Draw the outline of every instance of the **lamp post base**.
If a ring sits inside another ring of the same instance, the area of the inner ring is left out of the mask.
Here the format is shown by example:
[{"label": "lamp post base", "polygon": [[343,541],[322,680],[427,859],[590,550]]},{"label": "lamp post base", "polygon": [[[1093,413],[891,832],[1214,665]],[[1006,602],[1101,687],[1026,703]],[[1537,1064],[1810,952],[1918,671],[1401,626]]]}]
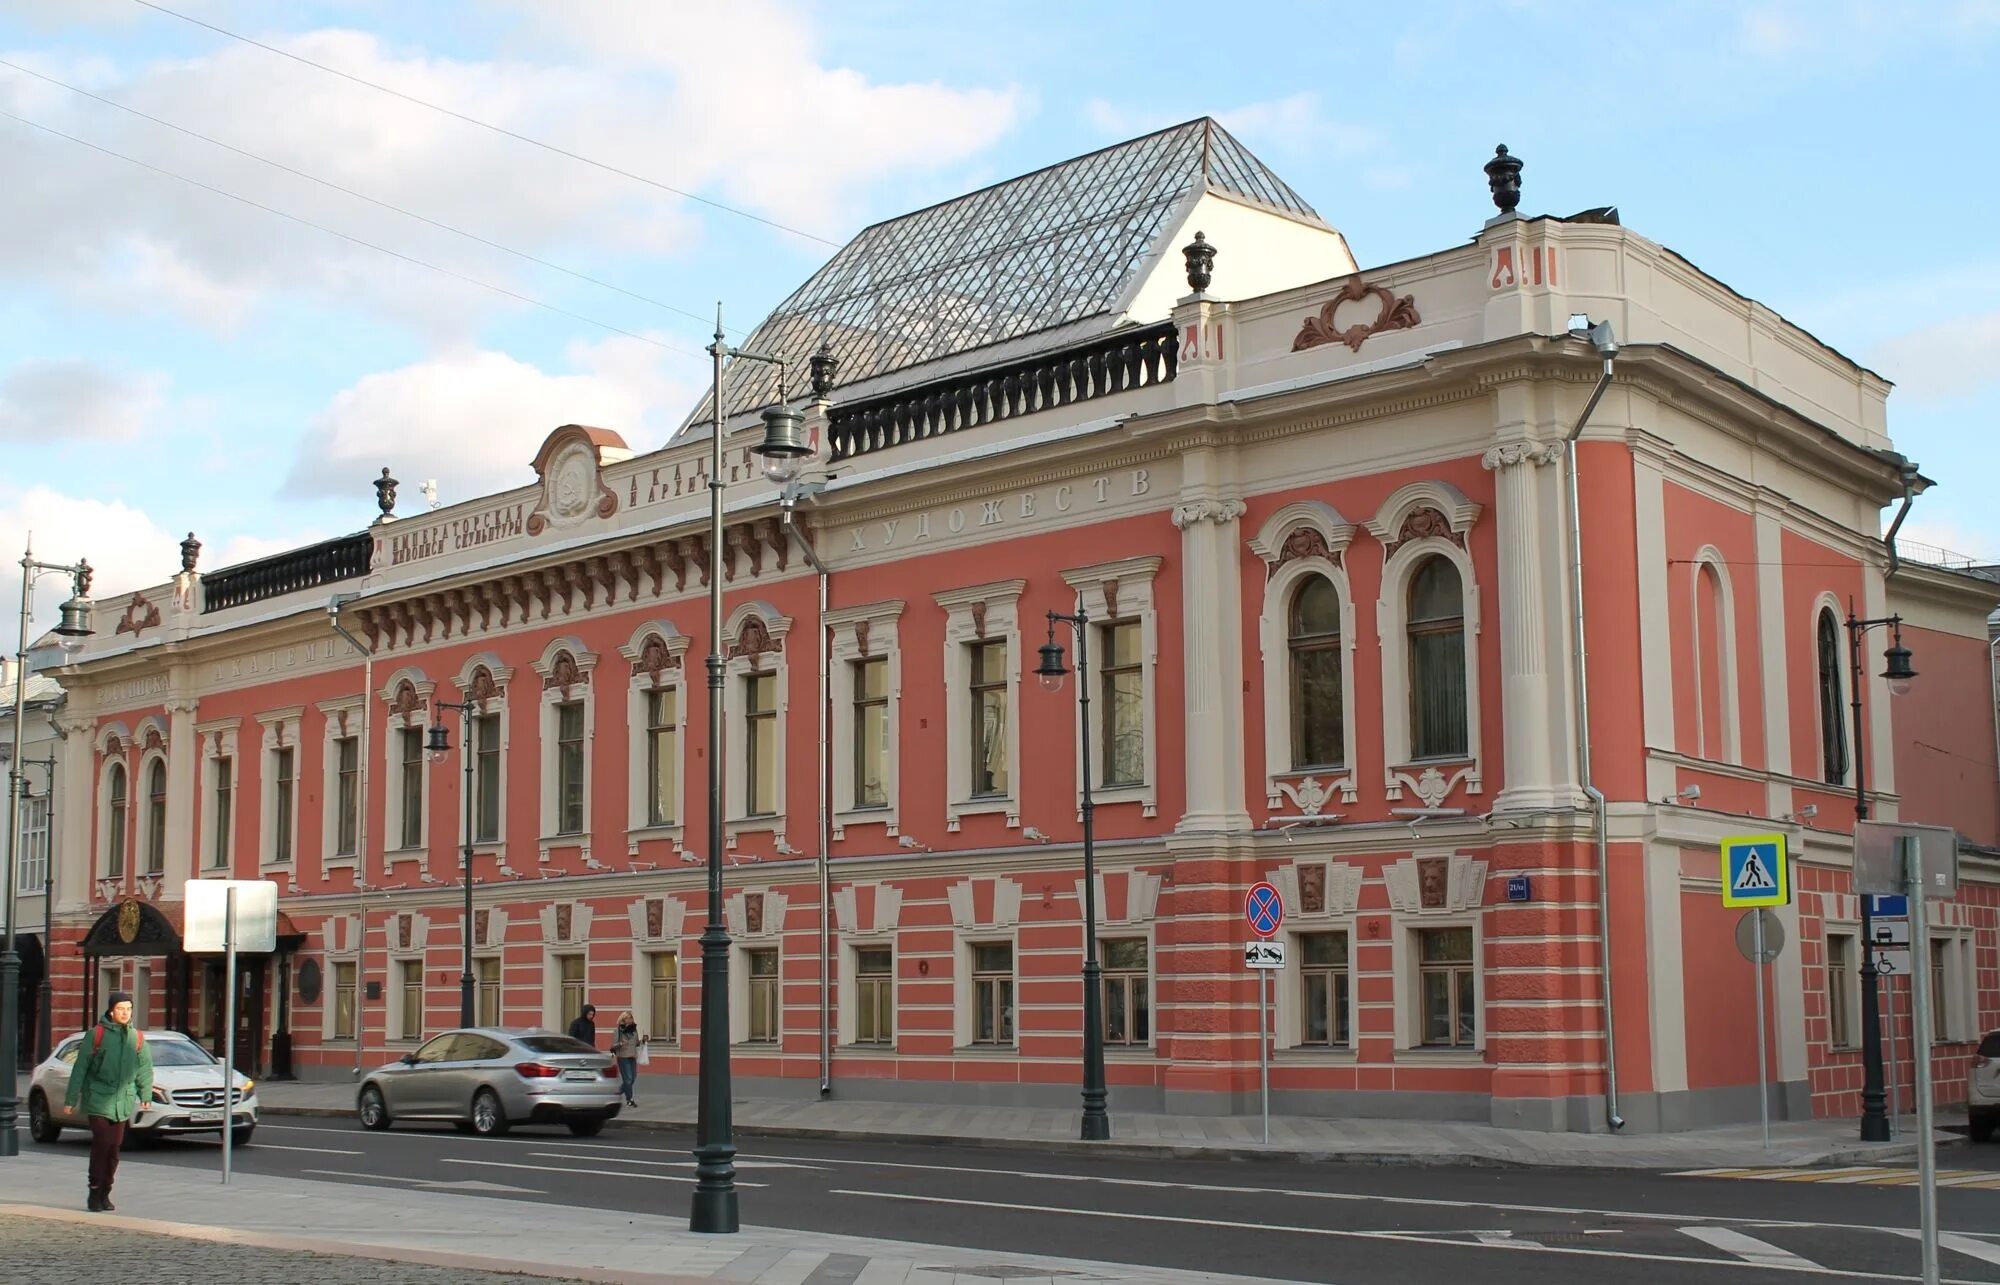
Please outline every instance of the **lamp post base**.
[{"label": "lamp post base", "polygon": [[732,1234],[739,1231],[738,1192],[733,1188],[710,1190],[697,1187],[694,1194],[689,1230],[698,1233]]}]

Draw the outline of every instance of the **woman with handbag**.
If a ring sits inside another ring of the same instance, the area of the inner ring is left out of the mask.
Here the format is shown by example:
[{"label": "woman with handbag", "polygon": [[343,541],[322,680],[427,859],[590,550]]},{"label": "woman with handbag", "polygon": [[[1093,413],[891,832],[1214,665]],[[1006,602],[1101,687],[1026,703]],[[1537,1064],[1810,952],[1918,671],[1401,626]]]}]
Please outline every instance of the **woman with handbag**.
[{"label": "woman with handbag", "polygon": [[612,1039],[611,1050],[619,1068],[622,1090],[627,1106],[636,1107],[636,1084],[637,1068],[646,1050],[647,1039],[640,1034],[633,1014],[629,1010],[620,1014]]}]

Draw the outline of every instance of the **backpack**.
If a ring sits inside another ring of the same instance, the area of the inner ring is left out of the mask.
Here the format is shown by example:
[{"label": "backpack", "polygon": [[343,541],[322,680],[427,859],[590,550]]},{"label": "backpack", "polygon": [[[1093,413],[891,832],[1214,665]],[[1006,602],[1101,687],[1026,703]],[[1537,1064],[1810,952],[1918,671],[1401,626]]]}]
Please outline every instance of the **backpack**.
[{"label": "backpack", "polygon": [[[105,1026],[101,1022],[94,1027],[92,1047],[94,1055],[100,1051],[105,1033]],[[144,1042],[143,1032],[134,1027],[134,1032],[136,1039],[135,1048],[142,1047]]]}]

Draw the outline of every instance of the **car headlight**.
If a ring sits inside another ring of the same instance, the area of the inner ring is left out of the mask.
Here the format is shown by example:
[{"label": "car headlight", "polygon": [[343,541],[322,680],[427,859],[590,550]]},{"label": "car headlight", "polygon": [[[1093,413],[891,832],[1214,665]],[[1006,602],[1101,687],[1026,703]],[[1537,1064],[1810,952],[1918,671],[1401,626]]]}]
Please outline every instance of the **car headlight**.
[{"label": "car headlight", "polygon": [[256,1081],[247,1079],[241,1083],[237,1090],[238,1097],[247,1097],[254,1091]]},{"label": "car headlight", "polygon": [[171,1105],[171,1099],[167,1090],[162,1086],[157,1085],[152,1089],[151,1099],[159,1104]]}]

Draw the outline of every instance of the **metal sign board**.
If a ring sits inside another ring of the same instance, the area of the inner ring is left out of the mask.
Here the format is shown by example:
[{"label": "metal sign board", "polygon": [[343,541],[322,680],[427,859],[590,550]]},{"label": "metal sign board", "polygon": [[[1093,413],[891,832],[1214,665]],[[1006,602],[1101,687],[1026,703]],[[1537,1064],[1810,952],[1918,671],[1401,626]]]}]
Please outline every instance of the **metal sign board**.
[{"label": "metal sign board", "polygon": [[1906,896],[1898,895],[1893,896],[1877,895],[1868,897],[1870,916],[1875,919],[1892,918],[1908,918],[1908,900]]},{"label": "metal sign board", "polygon": [[1788,904],[1791,899],[1791,881],[1785,835],[1780,834],[1763,834],[1725,838],[1721,844],[1722,893],[1724,907],[1754,907]]},{"label": "metal sign board", "polygon": [[1285,942],[1278,940],[1261,940],[1246,943],[1244,949],[1245,964],[1252,969],[1283,969],[1285,961]]},{"label": "metal sign board", "polygon": [[1506,899],[1510,902],[1529,902],[1532,897],[1532,888],[1531,877],[1527,875],[1515,875],[1508,878],[1506,886]]},{"label": "metal sign board", "polygon": [[[189,953],[222,953],[230,943],[241,953],[273,953],[276,949],[278,906],[278,886],[274,881],[197,879],[185,884],[185,920],[182,949]],[[230,888],[236,889],[233,943],[226,941],[226,907]]]},{"label": "metal sign board", "polygon": [[1854,865],[1856,890],[1862,894],[1897,895],[1908,892],[1906,875],[1898,858],[1897,839],[1908,837],[1915,840],[1920,864],[1920,893],[1927,898],[1949,898],[1956,894],[1958,883],[1958,835],[1953,828],[1894,822],[1859,821],[1854,828]]},{"label": "metal sign board", "polygon": [[1262,938],[1270,938],[1277,933],[1284,919],[1283,901],[1278,889],[1269,882],[1260,882],[1250,887],[1245,900],[1245,917],[1252,931]]},{"label": "metal sign board", "polygon": [[[1739,919],[1735,932],[1736,942],[1740,953],[1752,963],[1767,964],[1773,962],[1781,953],[1786,942],[1783,927],[1775,912],[1767,909],[1754,909],[1745,912]],[[1762,918],[1762,933],[1760,938],[1756,919]]]},{"label": "metal sign board", "polygon": [[1908,951],[1910,942],[1910,920],[1906,917],[1875,917],[1871,924],[1871,939],[1869,944],[1878,951]]}]

